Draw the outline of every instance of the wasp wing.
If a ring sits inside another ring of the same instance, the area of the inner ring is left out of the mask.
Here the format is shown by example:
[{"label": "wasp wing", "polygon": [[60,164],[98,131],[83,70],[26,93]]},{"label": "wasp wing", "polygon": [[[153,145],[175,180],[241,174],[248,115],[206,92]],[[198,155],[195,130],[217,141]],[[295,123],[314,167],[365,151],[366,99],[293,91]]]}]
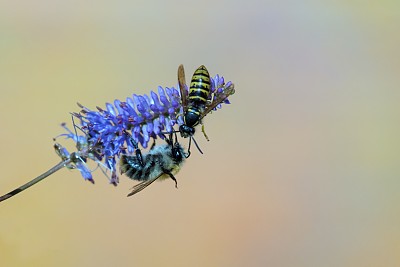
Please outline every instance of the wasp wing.
[{"label": "wasp wing", "polygon": [[186,82],[185,80],[185,76],[184,67],[181,63],[178,68],[178,82],[180,90],[181,96],[182,105],[183,109],[183,113],[187,111],[187,95],[188,95]]},{"label": "wasp wing", "polygon": [[153,179],[144,181],[136,185],[132,188],[132,192],[131,192],[127,195],[128,197],[133,195],[141,191],[158,179],[161,175]]},{"label": "wasp wing", "polygon": [[226,100],[229,96],[235,93],[234,86],[234,84],[230,84],[226,89],[225,87],[224,93],[221,94],[215,99],[205,108],[200,117],[199,121],[203,118],[210,112],[220,104]]}]

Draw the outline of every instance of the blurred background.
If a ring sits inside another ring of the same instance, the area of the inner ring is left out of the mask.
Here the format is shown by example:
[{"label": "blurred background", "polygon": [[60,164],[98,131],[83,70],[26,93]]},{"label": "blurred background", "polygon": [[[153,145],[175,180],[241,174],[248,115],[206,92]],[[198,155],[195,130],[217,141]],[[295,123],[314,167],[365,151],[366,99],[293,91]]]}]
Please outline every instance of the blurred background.
[{"label": "blurred background", "polygon": [[[341,266],[400,266],[400,106],[399,74],[400,64],[400,4],[396,1],[241,1],[100,1],[96,2],[39,0],[35,1],[2,1],[0,5],[0,129],[1,165],[0,194],[4,194],[44,172],[60,161],[52,147],[52,138],[65,131],[58,125],[63,122],[71,123],[69,112],[78,111],[77,101],[91,108],[135,94],[148,93],[159,86],[175,86],[177,66],[184,63],[188,77],[201,64],[205,64],[212,75],[219,74],[236,84],[236,93],[230,99],[232,103],[206,117],[204,121],[210,143],[199,133],[196,137],[205,155],[200,155],[195,149],[177,178],[179,189],[169,180],[154,184],[134,197],[126,198],[134,182],[123,176],[119,187],[113,187],[99,170],[94,173],[95,185],[85,182],[77,171],[63,169],[26,191],[0,204],[0,266]],[[58,141],[73,150],[73,143],[62,138]]]}]

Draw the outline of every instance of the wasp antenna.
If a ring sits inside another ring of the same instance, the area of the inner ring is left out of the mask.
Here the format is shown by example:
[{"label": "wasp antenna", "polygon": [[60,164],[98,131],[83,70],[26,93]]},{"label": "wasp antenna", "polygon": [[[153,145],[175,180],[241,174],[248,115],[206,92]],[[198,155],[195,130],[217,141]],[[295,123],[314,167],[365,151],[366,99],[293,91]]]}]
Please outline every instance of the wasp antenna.
[{"label": "wasp antenna", "polygon": [[175,134],[175,143],[178,143],[176,131]]},{"label": "wasp antenna", "polygon": [[194,138],[194,137],[189,138],[194,140],[193,141],[200,153],[203,154],[202,150],[201,150],[196,141]]}]

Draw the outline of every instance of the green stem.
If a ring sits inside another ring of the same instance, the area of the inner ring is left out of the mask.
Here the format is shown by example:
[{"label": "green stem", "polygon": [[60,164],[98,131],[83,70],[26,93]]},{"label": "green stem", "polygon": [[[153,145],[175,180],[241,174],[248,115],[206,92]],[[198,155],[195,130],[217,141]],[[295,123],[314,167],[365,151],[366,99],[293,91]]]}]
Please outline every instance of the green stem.
[{"label": "green stem", "polygon": [[64,167],[72,161],[68,159],[59,163],[44,173],[35,178],[27,183],[21,186],[2,196],[0,196],[0,202],[1,202],[21,192],[37,183]]}]

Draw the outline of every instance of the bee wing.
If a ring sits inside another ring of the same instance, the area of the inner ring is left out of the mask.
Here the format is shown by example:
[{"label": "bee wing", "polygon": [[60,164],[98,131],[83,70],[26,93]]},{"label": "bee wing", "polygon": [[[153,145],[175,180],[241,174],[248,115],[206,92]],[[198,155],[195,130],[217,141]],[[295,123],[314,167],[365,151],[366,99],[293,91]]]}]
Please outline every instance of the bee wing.
[{"label": "bee wing", "polygon": [[178,68],[178,82],[180,90],[181,96],[182,105],[184,110],[185,113],[187,109],[187,87],[185,79],[185,74],[183,65],[181,63]]},{"label": "bee wing", "polygon": [[224,101],[231,95],[234,94],[235,90],[234,89],[234,84],[231,84],[229,87],[225,88],[224,93],[218,96],[217,99],[213,100],[211,104],[207,106],[201,115],[199,120],[201,120],[203,118],[211,111]]},{"label": "bee wing", "polygon": [[161,175],[153,179],[144,181],[136,185],[132,188],[132,192],[131,192],[127,195],[128,197],[133,195],[141,191],[158,179]]}]

